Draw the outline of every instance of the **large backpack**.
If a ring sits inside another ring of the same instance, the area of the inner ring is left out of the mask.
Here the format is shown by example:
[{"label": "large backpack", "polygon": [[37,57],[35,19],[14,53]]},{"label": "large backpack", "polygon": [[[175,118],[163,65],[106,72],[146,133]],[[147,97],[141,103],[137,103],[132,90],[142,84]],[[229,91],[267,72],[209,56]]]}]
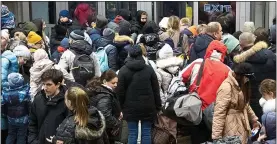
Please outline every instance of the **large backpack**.
[{"label": "large backpack", "polygon": [[96,52],[96,53],[100,66],[101,73],[105,72],[105,71],[109,70],[108,56],[107,55],[106,50],[109,45],[105,46],[107,47],[99,47]]},{"label": "large backpack", "polygon": [[74,62],[73,60],[73,65],[71,70],[76,83],[77,82],[83,86],[85,86],[87,82],[87,80],[88,80],[92,79],[95,75],[95,65],[93,59],[88,55],[84,54],[80,55],[74,52],[76,51],[72,50],[71,50],[75,55]]}]

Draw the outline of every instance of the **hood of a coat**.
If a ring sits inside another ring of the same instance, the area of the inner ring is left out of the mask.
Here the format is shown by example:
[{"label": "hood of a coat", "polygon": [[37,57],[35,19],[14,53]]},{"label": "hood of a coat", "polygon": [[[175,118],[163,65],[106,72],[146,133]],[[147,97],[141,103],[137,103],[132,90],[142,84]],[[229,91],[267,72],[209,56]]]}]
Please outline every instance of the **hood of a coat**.
[{"label": "hood of a coat", "polygon": [[266,100],[262,97],[259,101],[260,105],[263,109],[263,113],[274,112],[276,111],[276,107],[275,103],[276,99],[268,100]]},{"label": "hood of a coat", "polygon": [[102,85],[100,86],[95,89],[95,94],[99,94],[103,93],[111,95],[114,95],[114,92],[110,89]]},{"label": "hood of a coat", "polygon": [[124,19],[128,21],[132,20],[131,12],[127,9],[120,9],[118,12],[118,16],[120,16],[124,18]]},{"label": "hood of a coat", "polygon": [[153,21],[147,21],[149,22],[145,22],[147,23],[143,26],[142,31],[143,34],[149,34],[154,33],[155,34],[159,32],[159,26]]},{"label": "hood of a coat", "polygon": [[186,28],[180,33],[186,34],[188,37],[193,36],[193,33],[187,28]]},{"label": "hood of a coat", "polygon": [[127,57],[125,61],[125,63],[126,67],[133,71],[139,71],[145,68],[146,66],[145,61],[142,56],[141,57],[135,58]]},{"label": "hood of a coat", "polygon": [[6,50],[5,52],[4,50],[4,54],[3,52],[1,57],[3,58],[3,57],[8,59],[11,63],[11,67],[12,66],[16,69],[20,68],[19,67],[16,55],[12,52],[10,50]]},{"label": "hood of a coat", "polygon": [[221,55],[220,61],[223,62],[227,52],[227,47],[221,42],[217,40],[213,40],[209,45],[206,51],[206,53],[204,59],[213,57],[213,56],[215,53],[215,51],[222,54]]},{"label": "hood of a coat", "polygon": [[163,69],[167,69],[171,74],[176,74],[178,71],[180,66],[182,65],[183,61],[183,60],[177,57],[169,57],[171,58],[161,59],[157,60],[156,62],[157,68]]},{"label": "hood of a coat", "polygon": [[262,117],[262,122],[265,127],[267,137],[267,141],[268,140],[276,139],[276,112],[267,112],[269,113],[265,113]]},{"label": "hood of a coat", "polygon": [[89,114],[89,117],[87,127],[84,127],[76,126],[75,133],[75,137],[78,139],[90,140],[94,140],[99,138],[102,137],[102,136],[105,131],[106,127],[105,118],[101,112],[99,111],[94,107],[90,107],[88,110]]},{"label": "hood of a coat", "polygon": [[96,48],[103,47],[107,46],[108,44],[112,44],[112,41],[108,40],[104,38],[101,38],[97,40],[94,42],[94,45]]},{"label": "hood of a coat", "polygon": [[140,41],[142,43],[147,46],[153,47],[153,46],[159,42],[159,36],[157,34],[153,33],[149,34],[146,34],[141,36]]},{"label": "hood of a coat", "polygon": [[84,40],[77,40],[75,41],[69,45],[70,49],[74,51],[76,53],[81,55],[82,54],[90,55],[93,51],[92,46]]},{"label": "hood of a coat", "polygon": [[268,58],[268,56],[266,52],[268,47],[268,45],[264,42],[259,42],[257,43],[249,49],[246,51],[250,50],[254,50],[255,52],[254,54],[247,59],[246,58],[246,62],[260,64],[265,64],[267,62]]},{"label": "hood of a coat", "polygon": [[41,77],[44,72],[54,66],[55,63],[52,61],[48,59],[41,59],[43,60],[36,61],[33,65],[30,70],[30,76],[33,81],[38,84],[41,82]]},{"label": "hood of a coat", "polygon": [[197,35],[199,36],[197,37],[193,47],[195,51],[195,52],[200,53],[202,51],[203,51],[209,46],[210,42],[214,40],[215,39],[211,36],[207,34],[199,34],[201,35]]}]

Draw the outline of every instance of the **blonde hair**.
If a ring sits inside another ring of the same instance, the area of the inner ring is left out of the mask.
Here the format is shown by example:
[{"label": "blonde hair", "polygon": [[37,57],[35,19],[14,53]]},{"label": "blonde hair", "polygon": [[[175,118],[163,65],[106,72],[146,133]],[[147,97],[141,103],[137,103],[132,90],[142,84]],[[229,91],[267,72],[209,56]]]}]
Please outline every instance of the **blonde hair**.
[{"label": "blonde hair", "polygon": [[243,41],[244,42],[248,44],[246,45],[249,45],[254,44],[256,37],[253,33],[247,32],[243,32],[239,37],[239,41]]},{"label": "blonde hair", "polygon": [[79,126],[83,127],[87,126],[89,116],[88,111],[89,99],[87,93],[82,89],[78,87],[70,87],[67,91],[66,96],[67,100],[71,101],[71,105],[74,110],[75,113],[74,120],[78,125]]},{"label": "blonde hair", "polygon": [[259,88],[259,92],[262,94],[265,94],[263,93],[270,94],[268,93],[273,92],[274,96],[275,99],[276,95],[276,81],[271,79],[266,79],[262,81]]},{"label": "blonde hair", "polygon": [[219,31],[219,27],[221,26],[219,22],[210,22],[207,26],[206,30],[208,34],[209,33],[217,33]]},{"label": "blonde hair", "polygon": [[180,20],[177,16],[170,16],[168,20],[167,29],[167,31],[169,35],[170,36],[174,35],[175,31],[179,31],[180,29],[180,22],[179,24]]},{"label": "blonde hair", "polygon": [[189,18],[185,17],[181,19],[180,22],[182,26],[186,25],[191,26],[191,20]]},{"label": "blonde hair", "polygon": [[203,33],[201,34],[206,33],[207,25],[205,24],[201,24],[197,26],[197,33],[199,34]]},{"label": "blonde hair", "polygon": [[144,44],[140,43],[139,44],[139,45],[142,51],[142,54],[143,56],[147,56],[147,52],[145,47]]}]

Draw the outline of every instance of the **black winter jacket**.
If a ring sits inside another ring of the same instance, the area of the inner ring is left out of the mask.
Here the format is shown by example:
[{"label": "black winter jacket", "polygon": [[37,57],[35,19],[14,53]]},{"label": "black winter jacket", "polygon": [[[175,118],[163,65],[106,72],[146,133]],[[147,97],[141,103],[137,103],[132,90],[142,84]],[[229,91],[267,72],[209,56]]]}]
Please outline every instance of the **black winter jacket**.
[{"label": "black winter jacket", "polygon": [[204,58],[204,57],[206,53],[206,49],[208,48],[208,46],[214,39],[213,37],[207,34],[202,34],[198,36],[197,37],[194,44],[193,45],[190,51],[189,62],[187,63],[190,63],[199,58]]},{"label": "black winter jacket", "polygon": [[135,59],[128,57],[126,61],[125,65],[120,69],[118,77],[119,80],[117,88],[117,94],[119,98],[121,107],[123,110],[123,118],[128,121],[133,121],[144,120],[151,121],[155,119],[157,113],[161,108],[161,103],[159,86],[156,74],[151,66],[146,65],[144,60],[141,56]]},{"label": "black winter jacket", "polygon": [[102,112],[105,118],[106,124],[108,129],[118,128],[119,124],[120,126],[120,120],[119,122],[118,118],[120,115],[121,110],[120,107],[119,102],[114,92],[110,89],[102,85],[102,86],[97,87],[95,91],[95,96],[92,96],[90,100],[91,100],[91,105],[95,107],[100,111]]},{"label": "black winter jacket", "polygon": [[259,100],[261,97],[262,96],[259,91],[259,86],[261,82],[265,79],[271,79],[276,80],[276,56],[271,50],[265,49],[261,49],[263,50],[259,51],[249,58],[244,62],[251,63],[255,78],[254,79],[250,79],[251,87],[251,93],[252,93],[250,101],[250,105],[257,117],[261,118],[262,114],[263,114],[262,109],[259,103]]},{"label": "black winter jacket", "polygon": [[160,42],[159,37],[157,34],[151,33],[152,34],[148,34],[142,35],[139,41],[144,44],[147,52],[147,56],[149,60],[156,60],[157,51],[159,51],[164,45],[164,43],[162,42]]},{"label": "black winter jacket", "polygon": [[60,93],[56,96],[51,99],[48,100],[48,99],[45,94],[44,91],[42,91],[36,95],[31,107],[29,127],[28,143],[31,144],[47,144],[50,143],[46,141],[46,138],[51,138],[49,137],[55,135],[56,131],[56,129],[68,115],[68,110],[65,104],[64,99],[64,95],[66,90],[66,86],[61,86],[60,89]]},{"label": "black winter jacket", "polygon": [[72,113],[67,117],[64,120],[57,129],[57,132],[55,137],[53,138],[53,142],[56,143],[58,139],[59,140],[64,142],[64,144],[104,144],[103,136],[105,131],[106,126],[105,121],[103,114],[94,107],[90,107],[88,110],[89,112],[89,116],[88,123],[86,127],[81,127],[77,126],[74,120],[74,116]]}]

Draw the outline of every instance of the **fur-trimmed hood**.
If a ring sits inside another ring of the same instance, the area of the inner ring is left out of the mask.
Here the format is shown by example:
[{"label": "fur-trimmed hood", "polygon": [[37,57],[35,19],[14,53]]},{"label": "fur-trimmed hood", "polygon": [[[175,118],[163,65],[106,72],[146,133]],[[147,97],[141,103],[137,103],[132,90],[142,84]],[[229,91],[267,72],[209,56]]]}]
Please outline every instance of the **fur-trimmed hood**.
[{"label": "fur-trimmed hood", "polygon": [[252,56],[263,49],[264,49],[268,48],[268,44],[266,42],[262,41],[261,41],[257,43],[249,49],[245,51],[238,55],[237,55],[233,58],[234,62],[239,63],[245,62],[248,58]]},{"label": "fur-trimmed hood", "polygon": [[172,74],[176,74],[178,71],[180,66],[182,65],[183,61],[183,60],[177,57],[170,57],[172,58],[162,59],[157,60],[156,64],[159,69],[166,69]]},{"label": "fur-trimmed hood", "polygon": [[276,100],[276,99],[267,100],[267,101],[263,98],[262,97],[259,101],[260,105],[263,109],[264,114],[265,113],[272,112],[276,112],[276,102],[275,104]]},{"label": "fur-trimmed hood", "polygon": [[89,117],[87,127],[80,127],[76,125],[75,132],[75,137],[76,139],[93,140],[97,139],[102,137],[104,132],[105,132],[106,127],[105,118],[102,113],[95,108],[93,107],[94,108],[89,108]]}]

